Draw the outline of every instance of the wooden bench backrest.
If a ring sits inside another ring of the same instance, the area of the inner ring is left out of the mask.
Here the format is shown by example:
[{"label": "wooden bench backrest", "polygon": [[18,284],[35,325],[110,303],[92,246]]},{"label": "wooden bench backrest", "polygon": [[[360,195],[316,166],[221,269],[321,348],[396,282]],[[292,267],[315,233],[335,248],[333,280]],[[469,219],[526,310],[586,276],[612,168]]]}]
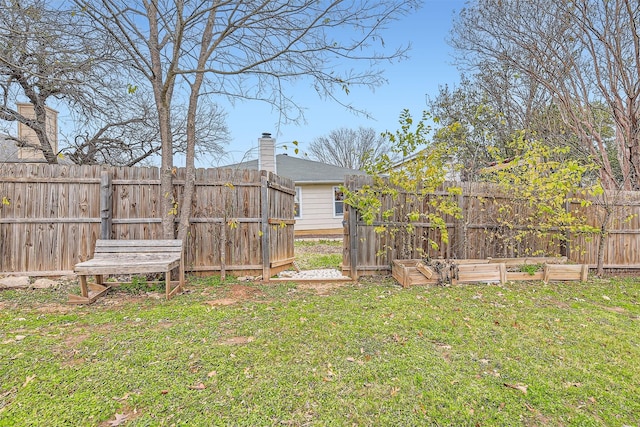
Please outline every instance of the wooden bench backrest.
[{"label": "wooden bench backrest", "polygon": [[145,253],[160,254],[164,253],[169,254],[176,254],[180,255],[182,252],[182,240],[97,240],[94,255],[103,254],[134,254]]}]

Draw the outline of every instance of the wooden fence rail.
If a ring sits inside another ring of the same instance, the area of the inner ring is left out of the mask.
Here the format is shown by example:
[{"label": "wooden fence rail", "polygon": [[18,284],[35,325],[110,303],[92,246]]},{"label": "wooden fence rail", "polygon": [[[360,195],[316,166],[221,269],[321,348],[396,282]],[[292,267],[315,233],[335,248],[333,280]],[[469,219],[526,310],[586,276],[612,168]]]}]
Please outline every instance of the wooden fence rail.
[{"label": "wooden fence rail", "polygon": [[[0,199],[5,198],[9,203],[0,206],[0,273],[22,273],[46,275],[71,271],[76,263],[91,258],[96,239],[161,239],[161,197],[171,197],[176,200],[179,213],[185,170],[176,170],[173,195],[160,195],[159,169],[155,168],[124,168],[93,166],[68,166],[37,164],[1,164],[0,169]],[[267,172],[236,169],[198,169],[196,175],[196,184],[189,233],[185,242],[186,270],[201,273],[212,272],[261,275],[267,278],[293,263],[294,186],[291,180]]]},{"label": "wooden fence rail", "polygon": [[[495,185],[483,183],[446,183],[443,189],[422,201],[423,213],[428,209],[428,198],[437,195],[448,194],[445,187],[454,185],[462,189],[462,194],[455,197],[462,214],[461,218],[445,217],[449,239],[448,243],[443,242],[440,232],[430,227],[429,223],[413,223],[416,232],[409,236],[399,233],[394,237],[378,233],[373,229],[383,221],[367,224],[360,219],[356,209],[349,207],[345,211],[343,270],[353,276],[390,271],[393,259],[421,259],[424,252],[433,258],[481,259],[491,257],[495,258],[521,256],[529,256],[534,253],[561,255],[578,264],[587,264],[593,269],[597,264],[600,235],[572,235],[567,233],[565,241],[534,235],[521,240],[510,239],[514,234],[526,226],[506,227],[498,221],[500,206],[507,203],[513,205],[516,212],[525,212],[527,204],[514,201],[509,195],[501,193]],[[604,248],[604,267],[608,269],[640,269],[640,192],[605,193],[607,204],[603,203],[601,197],[588,206],[583,206],[579,203],[566,203],[565,209],[585,215],[588,225],[600,228],[608,210],[612,213]],[[351,176],[346,179],[345,186],[352,191],[372,182],[368,176]],[[407,203],[406,196],[401,194],[397,201],[383,196],[381,212],[396,206],[402,206]],[[396,208],[396,215],[383,223],[406,224],[406,212]],[[428,240],[438,242],[438,250],[429,247]]]}]

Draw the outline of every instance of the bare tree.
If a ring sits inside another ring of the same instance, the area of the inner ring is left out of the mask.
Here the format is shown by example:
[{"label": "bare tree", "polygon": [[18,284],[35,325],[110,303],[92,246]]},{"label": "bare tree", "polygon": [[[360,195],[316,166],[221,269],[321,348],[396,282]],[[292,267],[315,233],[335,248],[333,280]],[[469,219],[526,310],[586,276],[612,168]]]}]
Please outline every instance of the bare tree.
[{"label": "bare tree", "polygon": [[512,134],[517,128],[510,128],[511,124],[504,119],[505,115],[499,108],[489,94],[483,90],[477,82],[462,76],[461,82],[457,87],[451,88],[444,86],[440,87],[438,95],[433,98],[427,97],[428,106],[435,119],[433,140],[446,146],[451,154],[454,161],[460,169],[460,177],[462,181],[477,181],[480,177],[480,171],[487,166],[492,160],[490,149],[497,150],[503,157],[509,157],[509,143]]},{"label": "bare tree", "polygon": [[[153,101],[144,90],[120,95],[115,89],[108,92],[113,96],[109,101],[113,108],[93,109],[89,112],[77,115],[74,120],[76,127],[70,134],[72,138],[62,152],[76,164],[105,164],[123,166],[132,166],[143,163],[152,164],[162,147],[157,124],[157,116]],[[223,146],[228,143],[229,133],[226,123],[226,113],[216,104],[201,105],[197,116],[196,129],[197,135],[196,156],[220,156],[224,154]],[[183,114],[174,114],[172,129],[174,133],[174,153],[184,154],[186,150],[186,125]],[[172,108],[179,111],[185,106],[177,105]]]},{"label": "bare tree", "polygon": [[[10,122],[19,122],[32,129],[38,138],[39,144],[32,144],[31,148],[40,149],[48,163],[57,163],[57,158],[46,130],[47,116],[46,106],[54,99],[64,98],[71,104],[84,104],[97,95],[94,85],[86,85],[87,81],[95,81],[100,65],[96,62],[97,54],[106,55],[112,50],[109,44],[80,20],[67,11],[48,8],[45,0],[0,0],[0,119]],[[14,102],[22,97],[34,106],[35,118],[20,114]],[[24,144],[15,137],[11,137],[17,142]]]},{"label": "bare tree", "polygon": [[[160,142],[153,99],[142,91],[135,90],[137,76],[122,62],[123,58],[117,44],[109,38],[109,34],[87,22],[86,17],[64,8],[63,2],[58,10],[45,0],[0,0],[0,117],[7,125],[6,132],[16,145],[41,150],[47,163],[57,163],[60,154],[79,164],[105,164],[130,166],[144,161],[160,151]],[[213,104],[199,125],[199,139],[202,150],[215,153],[221,150],[220,145],[228,136],[224,123],[224,114]],[[72,115],[73,123],[60,130],[63,136],[57,152],[46,129],[48,110],[51,106],[62,107]],[[12,130],[16,122],[32,129],[37,137],[37,142],[21,139]],[[185,122],[176,124],[176,151],[186,151]],[[19,101],[26,101],[34,106],[35,118],[22,114],[18,106]]]},{"label": "bare tree", "polygon": [[[232,99],[254,99],[271,103],[281,114],[284,121],[300,119],[301,106],[282,90],[284,82],[300,78],[309,78],[320,95],[338,100],[337,93],[348,90],[352,84],[373,87],[384,82],[380,71],[372,68],[382,61],[402,57],[405,51],[401,49],[386,54],[380,36],[387,22],[417,7],[419,1],[341,1],[319,2],[315,0],[285,1],[233,1],[197,2],[185,0],[147,1],[98,0],[94,1],[75,0],[76,4],[97,24],[111,33],[127,53],[131,66],[139,72],[149,84],[154,96],[162,145],[161,178],[163,233],[166,238],[174,237],[175,200],[172,195],[173,148],[172,105],[179,95],[187,100],[186,129],[186,181],[181,204],[178,238],[185,238],[188,228],[193,190],[196,132],[195,119],[201,96],[205,94]],[[355,72],[344,64],[360,60],[365,66],[364,71]]]},{"label": "bare tree", "polygon": [[363,169],[367,163],[375,160],[382,154],[388,154],[390,151],[390,146],[387,140],[372,128],[359,127],[357,130],[346,128],[341,128],[330,131],[328,135],[316,138],[310,145],[308,151],[311,158],[319,161],[325,163],[352,169]]},{"label": "bare tree", "polygon": [[[462,12],[454,25],[451,44],[459,50],[461,63],[476,70],[498,69],[505,70],[516,79],[524,78],[539,85],[535,90],[552,100],[563,121],[576,137],[582,147],[601,167],[601,179],[605,188],[640,189],[640,34],[638,28],[640,20],[640,6],[636,0],[613,0],[604,2],[599,0],[543,0],[535,2],[491,0],[479,0]],[[611,143],[615,147],[622,181],[616,182],[616,170],[609,157]],[[603,125],[603,117],[611,117],[616,130],[613,139],[608,138],[609,128]]]},{"label": "bare tree", "polygon": [[[460,170],[462,181],[473,181],[484,178],[480,171],[493,161],[496,154],[503,158],[511,158],[517,154],[512,143],[514,136],[524,132],[527,138],[542,140],[549,146],[570,147],[572,157],[583,159],[584,164],[590,163],[591,154],[562,119],[559,111],[545,91],[540,90],[538,83],[521,77],[511,76],[503,70],[492,70],[480,71],[470,79],[463,75],[460,84],[452,88],[446,86],[440,87],[438,95],[433,98],[427,98],[429,110],[436,118],[434,128],[434,140],[443,143],[449,147]],[[608,154],[617,178],[621,176],[615,157],[611,158],[611,139],[613,135],[613,123],[603,114],[598,120],[598,131],[607,142]]]}]

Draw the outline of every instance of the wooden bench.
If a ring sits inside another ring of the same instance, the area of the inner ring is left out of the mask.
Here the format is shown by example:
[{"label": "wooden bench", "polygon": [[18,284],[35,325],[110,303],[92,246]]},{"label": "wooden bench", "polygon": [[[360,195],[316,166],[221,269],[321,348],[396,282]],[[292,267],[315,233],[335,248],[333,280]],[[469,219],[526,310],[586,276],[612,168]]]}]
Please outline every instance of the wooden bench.
[{"label": "wooden bench", "polygon": [[[184,287],[184,266],[182,244],[182,240],[97,240],[94,253],[94,257],[90,260],[76,264],[74,270],[80,279],[81,296],[69,295],[69,302],[76,304],[90,304],[107,292],[110,287],[104,283],[104,276],[112,274],[128,274],[165,273],[165,298],[169,299]],[[179,267],[179,280],[176,286],[172,288],[171,271]],[[87,284],[87,275],[94,275],[96,284]]]}]

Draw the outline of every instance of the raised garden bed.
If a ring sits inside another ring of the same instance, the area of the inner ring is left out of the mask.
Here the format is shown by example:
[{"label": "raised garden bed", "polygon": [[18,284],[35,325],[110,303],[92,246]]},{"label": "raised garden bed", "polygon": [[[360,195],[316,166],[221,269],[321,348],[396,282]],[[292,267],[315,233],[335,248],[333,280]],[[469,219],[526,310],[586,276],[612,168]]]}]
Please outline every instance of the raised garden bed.
[{"label": "raised garden bed", "polygon": [[[508,281],[537,281],[542,280],[546,282],[553,281],[586,281],[588,273],[588,265],[566,265],[566,257],[551,258],[547,257],[529,257],[525,258],[503,258],[451,260],[448,264],[444,260],[439,267],[444,274],[439,274],[433,266],[426,265],[419,259],[403,260],[394,260],[392,266],[392,276],[404,287],[419,285],[471,283],[504,283]],[[532,265],[539,265],[541,270],[530,272],[513,270]]]}]

